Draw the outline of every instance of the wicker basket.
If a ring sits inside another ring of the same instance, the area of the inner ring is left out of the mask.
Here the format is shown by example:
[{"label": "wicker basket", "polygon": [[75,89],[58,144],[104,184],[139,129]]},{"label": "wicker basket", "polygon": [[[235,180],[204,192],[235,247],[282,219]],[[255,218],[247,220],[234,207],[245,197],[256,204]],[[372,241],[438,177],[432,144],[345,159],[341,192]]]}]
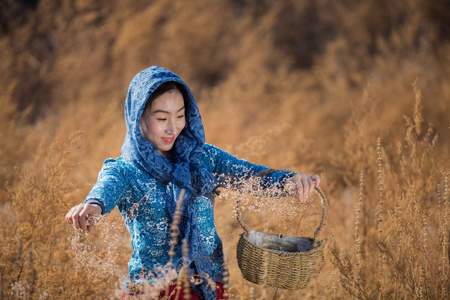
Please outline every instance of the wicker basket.
[{"label": "wicker basket", "polygon": [[[286,289],[300,289],[306,287],[309,282],[314,276],[318,274],[323,264],[323,255],[324,241],[316,239],[326,219],[328,203],[326,197],[320,189],[316,187],[315,191],[320,195],[322,212],[320,222],[314,233],[313,238],[303,237],[288,237],[281,235],[269,234],[261,232],[250,231],[246,225],[241,221],[240,204],[240,200],[237,201],[237,219],[244,230],[240,237],[237,248],[237,255],[238,265],[245,279],[256,284]],[[294,241],[309,242],[312,247],[299,251],[288,249],[269,247],[258,245],[249,236],[256,233],[260,237],[266,238],[270,240],[283,239],[290,241]]]}]

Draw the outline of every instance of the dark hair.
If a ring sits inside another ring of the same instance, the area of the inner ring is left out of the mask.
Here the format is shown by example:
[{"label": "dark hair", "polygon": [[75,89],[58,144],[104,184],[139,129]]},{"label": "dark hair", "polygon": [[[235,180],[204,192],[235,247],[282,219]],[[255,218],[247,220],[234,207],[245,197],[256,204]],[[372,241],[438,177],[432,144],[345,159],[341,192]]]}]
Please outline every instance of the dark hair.
[{"label": "dark hair", "polygon": [[152,95],[151,99],[148,101],[147,105],[153,101],[154,99],[163,94],[166,92],[173,90],[178,90],[182,95],[184,100],[185,106],[187,102],[186,99],[187,99],[187,95],[184,88],[179,83],[175,82],[166,82],[162,84],[161,84]]}]

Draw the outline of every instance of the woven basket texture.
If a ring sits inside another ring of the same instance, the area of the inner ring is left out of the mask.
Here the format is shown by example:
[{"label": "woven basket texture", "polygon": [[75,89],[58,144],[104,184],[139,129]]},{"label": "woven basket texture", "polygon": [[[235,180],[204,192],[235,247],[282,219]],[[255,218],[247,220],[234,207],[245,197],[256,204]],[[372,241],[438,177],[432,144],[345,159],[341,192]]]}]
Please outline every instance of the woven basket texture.
[{"label": "woven basket texture", "polygon": [[256,284],[287,289],[298,289],[305,288],[312,278],[318,274],[323,264],[323,254],[324,242],[316,240],[313,249],[303,252],[291,252],[267,249],[255,246],[247,239],[247,233],[243,232],[240,237],[237,248],[237,255],[238,265],[245,279]]}]

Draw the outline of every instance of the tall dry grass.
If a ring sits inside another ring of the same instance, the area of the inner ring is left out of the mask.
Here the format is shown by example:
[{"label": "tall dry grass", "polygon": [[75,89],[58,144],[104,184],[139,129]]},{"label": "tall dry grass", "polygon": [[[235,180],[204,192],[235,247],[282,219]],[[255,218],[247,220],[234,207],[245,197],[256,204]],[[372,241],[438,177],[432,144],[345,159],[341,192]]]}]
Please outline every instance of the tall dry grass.
[{"label": "tall dry grass", "polygon": [[[3,87],[0,91],[0,232],[0,298],[26,299],[117,298],[130,253],[129,236],[117,211],[101,221],[89,236],[76,232],[63,222],[66,211],[84,198],[94,181],[104,158],[119,155],[124,132],[122,104],[130,78],[142,68],[152,64],[164,65],[180,73],[192,87],[199,101],[208,140],[246,159],[278,168],[288,168],[321,175],[323,188],[331,199],[330,216],[321,238],[327,238],[326,263],[320,275],[303,291],[278,291],[279,299],[345,299],[351,297],[359,299],[447,299],[449,290],[450,61],[445,1],[325,1],[191,1],[187,3],[161,0],[151,4],[141,1],[41,1],[35,9],[27,8],[26,19],[3,19],[0,29],[0,81]],[[243,198],[245,219],[253,228],[299,235],[310,234],[318,216],[317,202],[303,208],[291,199],[257,198],[250,195]],[[254,285],[243,280],[237,267],[235,249],[241,229],[233,216],[234,191],[225,191],[216,199],[216,222],[223,241],[229,276],[228,291],[232,299],[271,299],[275,290]],[[11,5],[12,13],[22,9]]]}]

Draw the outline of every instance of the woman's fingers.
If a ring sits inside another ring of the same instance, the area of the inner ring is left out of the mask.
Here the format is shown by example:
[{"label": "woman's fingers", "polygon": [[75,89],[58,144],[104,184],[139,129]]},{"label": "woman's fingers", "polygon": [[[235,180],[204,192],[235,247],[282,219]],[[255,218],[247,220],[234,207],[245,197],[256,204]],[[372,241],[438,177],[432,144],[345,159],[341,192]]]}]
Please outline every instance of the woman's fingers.
[{"label": "woman's fingers", "polygon": [[306,176],[302,174],[302,175],[299,176],[298,181],[298,197],[301,203],[306,203],[307,201],[307,197],[308,183],[307,176]]},{"label": "woman's fingers", "polygon": [[83,230],[87,230],[88,213],[87,206],[83,206],[81,210],[80,211],[79,216],[79,220],[80,228]]},{"label": "woman's fingers", "polygon": [[308,176],[307,178],[308,184],[307,195],[307,199],[309,199],[311,194],[313,190],[314,184],[313,184],[311,176]]},{"label": "woman's fingers", "polygon": [[307,185],[307,199],[308,199],[312,192],[314,185],[312,178],[312,176],[308,176],[307,179],[308,184]]},{"label": "woman's fingers", "polygon": [[66,223],[67,221],[70,224],[72,224],[72,217],[71,219],[74,209],[75,211],[76,206],[75,206],[71,208],[65,216]]},{"label": "woman's fingers", "polygon": [[302,178],[300,174],[297,179],[297,196],[299,200],[299,201],[303,203],[303,192],[304,186],[303,188]]},{"label": "woman's fingers", "polygon": [[72,217],[72,224],[75,229],[79,229],[81,228],[80,219],[80,212],[83,208],[83,204],[78,204],[73,212]]},{"label": "woman's fingers", "polygon": [[306,189],[308,188],[307,183],[305,176],[301,176],[303,177],[299,180],[302,182],[302,189],[300,194],[301,200],[304,204],[306,201]]},{"label": "woman's fingers", "polygon": [[320,177],[318,175],[314,175],[310,177],[312,178],[314,185],[314,187],[319,187],[320,183]]},{"label": "woman's fingers", "polygon": [[70,224],[74,225],[74,219],[73,219],[75,214],[76,214],[79,207],[79,205],[75,205],[77,206],[72,207],[66,215],[65,217],[67,222]]},{"label": "woman's fingers", "polygon": [[319,187],[320,182],[320,178],[318,175],[306,176],[308,175],[299,174],[297,178],[297,191],[298,197],[301,203],[305,203],[309,201],[309,197],[315,187]]},{"label": "woman's fingers", "polygon": [[79,222],[78,218],[79,220],[79,216],[77,212],[78,211],[74,212],[71,218],[71,222],[73,227],[75,228],[73,229],[79,229],[80,227]]}]

